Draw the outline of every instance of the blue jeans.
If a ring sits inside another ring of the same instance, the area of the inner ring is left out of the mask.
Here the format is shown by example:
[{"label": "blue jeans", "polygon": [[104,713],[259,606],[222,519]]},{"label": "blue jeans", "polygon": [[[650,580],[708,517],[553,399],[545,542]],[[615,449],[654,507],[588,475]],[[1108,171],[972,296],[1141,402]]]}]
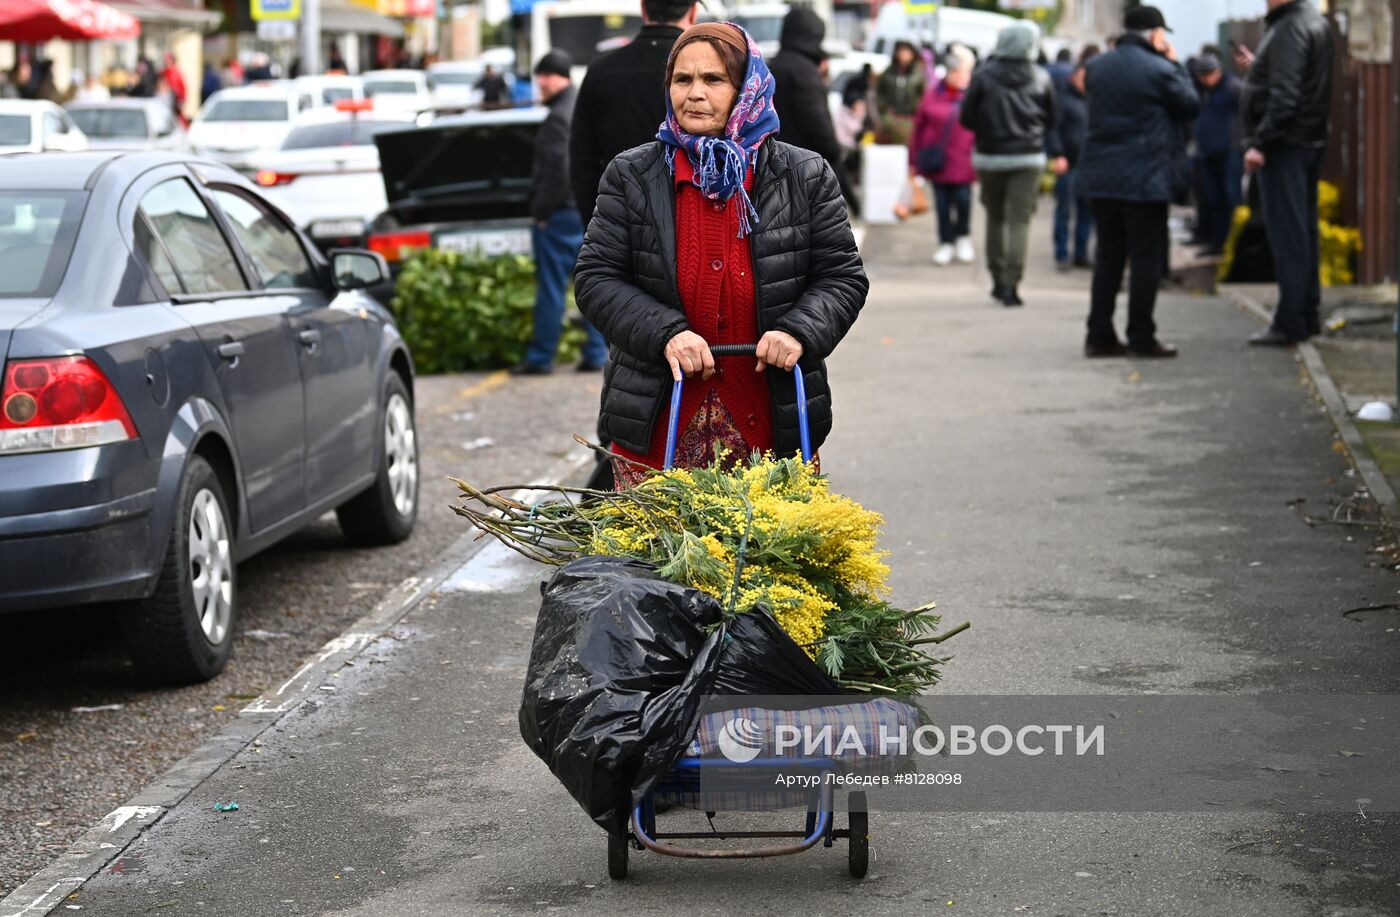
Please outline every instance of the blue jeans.
[{"label": "blue jeans", "polygon": [[951,244],[961,237],[970,235],[971,184],[952,184],[934,183],[935,205],[939,239],[940,243]]},{"label": "blue jeans", "polygon": [[1088,260],[1088,247],[1093,228],[1093,215],[1087,200],[1072,194],[1072,173],[1067,173],[1057,178],[1054,187],[1055,204],[1053,236],[1056,262],[1071,261],[1069,237],[1072,205],[1074,212],[1074,232],[1073,261],[1082,262]]},{"label": "blue jeans", "polygon": [[[535,226],[532,230],[532,241],[536,265],[537,291],[534,308],[533,334],[525,355],[525,363],[540,366],[553,366],[563,328],[566,289],[581,248],[584,230],[580,215],[573,207],[554,211],[544,227]],[[587,336],[582,351],[582,361],[587,364],[601,365],[606,362],[608,354],[606,342],[596,329],[585,321],[584,328]]]}]

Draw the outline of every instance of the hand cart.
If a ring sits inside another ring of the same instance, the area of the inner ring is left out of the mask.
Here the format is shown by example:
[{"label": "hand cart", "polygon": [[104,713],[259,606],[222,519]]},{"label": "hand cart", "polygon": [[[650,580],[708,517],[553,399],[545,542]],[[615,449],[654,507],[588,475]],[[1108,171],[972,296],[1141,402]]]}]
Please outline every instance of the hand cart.
[{"label": "hand cart", "polygon": [[[684,756],[632,812],[625,836],[608,835],[608,871],[614,881],[627,878],[630,847],[675,857],[705,859],[757,858],[795,854],[811,848],[821,841],[828,848],[839,838],[848,840],[848,871],[853,878],[863,878],[867,873],[869,857],[868,801],[865,792],[850,792],[847,797],[847,828],[835,828],[833,777],[844,769],[834,758],[760,757],[740,765],[725,758]],[[773,772],[803,772],[819,776],[819,788],[809,792],[804,830],[742,831],[714,829],[712,812],[705,813],[711,820],[711,831],[658,832],[656,795],[671,793],[693,793],[699,790],[702,772],[728,768],[758,769]],[[794,842],[760,847],[698,848],[663,842],[705,839],[752,839],[756,838],[787,838]],[[804,378],[800,365],[794,368],[802,459],[812,461]],[[675,381],[672,391],[664,467],[669,470],[674,461],[684,381]],[[716,345],[709,348],[714,357],[755,357],[757,345]]]}]

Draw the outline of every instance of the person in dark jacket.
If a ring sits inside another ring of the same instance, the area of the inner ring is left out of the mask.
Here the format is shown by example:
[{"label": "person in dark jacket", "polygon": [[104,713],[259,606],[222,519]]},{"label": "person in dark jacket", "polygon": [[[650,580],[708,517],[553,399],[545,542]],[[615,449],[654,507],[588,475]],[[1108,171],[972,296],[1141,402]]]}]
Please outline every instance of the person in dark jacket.
[{"label": "person in dark jacket", "polygon": [[484,67],[482,76],[473,87],[481,91],[481,108],[488,110],[498,109],[510,106],[510,89],[504,77],[492,65],[488,64]]},{"label": "person in dark jacket", "polygon": [[878,139],[882,144],[907,145],[913,130],[914,118],[926,90],[927,77],[925,63],[912,43],[898,40],[894,46],[892,63],[878,79],[876,87],[878,114]]},{"label": "person in dark jacket", "polygon": [[667,58],[673,45],[684,29],[694,24],[697,9],[695,0],[642,0],[643,27],[629,44],[599,56],[589,67],[578,91],[576,115],[570,139],[571,183],[585,227],[592,218],[599,182],[608,165],[619,152],[652,141],[665,115],[664,97],[655,90],[663,80]]},{"label": "person in dark jacket", "polygon": [[204,64],[204,68],[201,83],[201,105],[207,102],[212,95],[223,88],[222,80],[213,62],[206,60]]},{"label": "person in dark jacket", "polygon": [[[1200,97],[1166,36],[1166,21],[1158,7],[1132,7],[1123,17],[1124,32],[1112,51],[1094,58],[1086,71],[1085,86],[1089,101],[1089,134],[1075,174],[1075,193],[1088,198],[1100,239],[1091,288],[1085,357],[1176,357],[1176,349],[1157,340],[1154,314],[1168,243],[1165,226],[1169,203],[1188,179],[1179,159],[1183,152],[1182,127],[1200,108]],[[1113,312],[1127,263],[1134,268],[1128,288],[1128,344],[1122,343],[1113,327]]]},{"label": "person in dark jacket", "polygon": [[1017,289],[1024,273],[1029,227],[1037,202],[1039,178],[1051,156],[1057,175],[1067,170],[1056,131],[1057,107],[1053,85],[1047,72],[1034,63],[1038,55],[1040,29],[1030,21],[1019,21],[1002,29],[989,61],[976,71],[961,105],[960,122],[977,136],[973,160],[981,182],[981,199],[986,211],[986,255],[994,284],[991,297],[1008,307],[1023,305]]},{"label": "person in dark jacket", "polygon": [[[1098,238],[1085,352],[1090,357],[1120,356],[1175,357],[1176,349],[1157,340],[1153,314],[1167,250],[1167,210],[1179,179],[1177,161],[1181,148],[1183,123],[1199,111],[1199,96],[1166,35],[1166,23],[1160,11],[1150,5],[1129,9],[1124,16],[1125,31],[1112,51],[1098,56],[1087,66],[1086,87],[1089,104],[1088,138],[1076,168],[1075,193],[1090,200]],[[1120,342],[1113,324],[1116,297],[1128,262],[1131,266],[1128,302],[1127,344]]]},{"label": "person in dark jacket", "polygon": [[1276,268],[1280,296],[1269,328],[1249,338],[1251,344],[1288,346],[1320,331],[1320,298],[1317,188],[1322,157],[1327,142],[1331,100],[1332,38],[1328,23],[1307,0],[1269,0],[1266,32],[1247,75],[1241,101],[1244,124],[1244,169],[1259,176],[1260,198]]},{"label": "person in dark jacket", "polygon": [[[667,117],[654,143],[622,152],[605,171],[576,274],[578,306],[611,342],[611,360],[604,382],[601,425],[614,445],[618,483],[626,488],[664,461],[666,404],[674,382],[690,376],[679,413],[677,467],[708,464],[719,445],[736,461],[759,449],[792,456],[800,446],[793,368],[800,362],[805,374],[812,448],[819,447],[832,427],[831,395],[824,361],[854,323],[869,288],[834,173],[820,155],[773,139],[780,125],[772,100],[774,80],[748,34],[731,23],[704,23],[687,30],[674,45],[666,76]],[[753,372],[736,363],[718,373],[711,345],[758,343]]]},{"label": "person in dark jacket", "polygon": [[[1085,198],[1073,192],[1074,168],[1080,157],[1088,133],[1088,101],[1084,94],[1085,84],[1085,63],[1081,61],[1073,69],[1057,92],[1058,120],[1056,128],[1062,152],[1068,165],[1068,171],[1057,177],[1054,189],[1055,200],[1053,242],[1057,267],[1062,271],[1077,267],[1090,267],[1088,248],[1093,228],[1092,212]],[[1073,246],[1071,250],[1071,223],[1073,223]]]},{"label": "person in dark jacket", "polygon": [[828,91],[820,68],[827,56],[821,47],[826,27],[817,14],[808,8],[794,7],[784,17],[780,39],[780,50],[768,64],[775,81],[774,103],[782,126],[778,137],[781,141],[817,152],[832,166],[848,202],[854,207],[859,207],[856,194],[845,165],[843,152],[835,132],[828,103]]},{"label": "person in dark jacket", "polygon": [[1198,177],[1199,198],[1198,205],[1199,233],[1206,245],[1206,254],[1222,254],[1235,211],[1241,201],[1242,157],[1240,148],[1239,87],[1233,76],[1223,72],[1220,59],[1210,52],[1194,59],[1190,68],[1201,96],[1201,109],[1194,126],[1195,155],[1193,164]]},{"label": "person in dark jacket", "polygon": [[[555,49],[547,53],[536,65],[534,71],[543,104],[550,109],[536,136],[532,177],[532,214],[536,224],[531,235],[536,264],[537,287],[532,336],[523,361],[512,368],[512,375],[541,375],[551,373],[562,331],[567,283],[577,261],[584,231],[569,182],[568,152],[570,124],[574,116],[576,93],[570,78],[572,59],[565,51]],[[585,323],[586,336],[579,371],[601,371],[607,360],[606,344],[595,328]]]}]

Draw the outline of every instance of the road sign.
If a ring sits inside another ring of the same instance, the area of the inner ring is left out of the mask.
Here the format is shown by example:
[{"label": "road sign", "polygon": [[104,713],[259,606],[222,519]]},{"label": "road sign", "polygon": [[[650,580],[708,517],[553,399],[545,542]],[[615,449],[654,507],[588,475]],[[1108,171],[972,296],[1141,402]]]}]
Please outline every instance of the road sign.
[{"label": "road sign", "polygon": [[302,7],[301,0],[251,0],[250,13],[253,21],[290,21],[300,19],[302,14]]},{"label": "road sign", "polygon": [[297,37],[297,23],[289,20],[265,20],[257,22],[256,33],[260,40],[269,42],[292,41]]}]

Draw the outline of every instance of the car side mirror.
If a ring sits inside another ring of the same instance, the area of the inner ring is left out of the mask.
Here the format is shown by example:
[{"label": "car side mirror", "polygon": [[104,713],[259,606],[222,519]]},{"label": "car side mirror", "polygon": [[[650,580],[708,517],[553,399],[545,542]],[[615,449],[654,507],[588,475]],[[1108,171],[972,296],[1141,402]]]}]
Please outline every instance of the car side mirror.
[{"label": "car side mirror", "polygon": [[383,282],[389,278],[390,274],[387,262],[381,254],[359,249],[337,249],[330,252],[333,280],[338,290],[347,291],[373,286]]}]

